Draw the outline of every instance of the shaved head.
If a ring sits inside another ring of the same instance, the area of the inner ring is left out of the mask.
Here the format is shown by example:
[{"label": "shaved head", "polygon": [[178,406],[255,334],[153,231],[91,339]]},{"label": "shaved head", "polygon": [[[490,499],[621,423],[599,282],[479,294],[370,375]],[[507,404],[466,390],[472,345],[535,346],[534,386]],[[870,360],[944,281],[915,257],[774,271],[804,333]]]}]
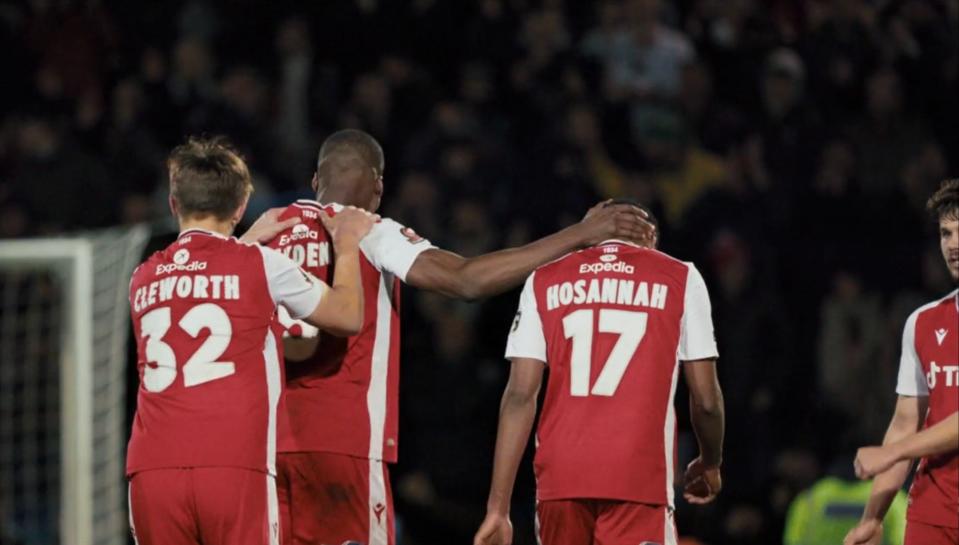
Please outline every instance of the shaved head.
[{"label": "shaved head", "polygon": [[335,132],[324,141],[319,153],[316,172],[313,179],[313,187],[317,194],[317,199],[322,202],[357,206],[374,212],[379,206],[383,190],[383,182],[382,177],[385,166],[384,154],[382,148],[375,138],[363,131],[352,129],[346,129]]},{"label": "shaved head", "polygon": [[376,170],[378,175],[382,175],[385,165],[384,154],[382,148],[375,138],[363,131],[354,129],[344,129],[334,133],[325,140],[321,147],[318,158],[318,169],[325,157],[345,151],[351,151],[356,153],[365,161],[366,165]]}]

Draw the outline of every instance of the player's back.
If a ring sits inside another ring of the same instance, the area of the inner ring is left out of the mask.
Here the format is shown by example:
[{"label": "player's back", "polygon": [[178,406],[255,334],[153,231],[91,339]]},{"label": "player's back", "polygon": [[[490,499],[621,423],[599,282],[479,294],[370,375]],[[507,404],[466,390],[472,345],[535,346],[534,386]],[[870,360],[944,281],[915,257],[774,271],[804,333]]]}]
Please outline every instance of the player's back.
[{"label": "player's back", "polygon": [[267,278],[268,263],[261,248],[203,230],[187,230],[165,250],[155,253],[134,272],[129,290],[141,382],[128,457],[128,474],[156,468],[222,466],[271,471],[271,450],[275,450],[276,407],[282,384],[278,343],[274,333],[275,307]]},{"label": "player's back", "polygon": [[[399,387],[400,283],[419,253],[431,247],[430,243],[391,219],[383,218],[361,242],[360,272],[364,296],[364,324],[357,334],[345,339],[324,335],[313,355],[304,361],[288,362],[284,400],[285,409],[281,414],[279,441],[279,452],[327,452],[396,462],[398,447],[398,391]],[[327,282],[332,282],[332,260],[334,251],[318,214],[334,215],[343,207],[338,204],[323,204],[308,200],[298,200],[281,213],[280,220],[298,217],[302,222],[279,234],[269,245],[292,259],[310,273]]]},{"label": "player's back", "polygon": [[[679,371],[678,360],[715,356],[711,323],[690,325],[698,317],[686,315],[688,298],[705,298],[708,316],[708,298],[700,276],[693,266],[662,253],[624,243],[609,243],[574,253],[537,270],[531,278],[545,341],[549,376],[543,410],[537,431],[538,448],[535,462],[540,500],[571,498],[606,498],[656,504],[671,504],[675,421],[673,399]],[[695,357],[683,357],[684,328],[708,329],[711,346],[701,347]]]}]

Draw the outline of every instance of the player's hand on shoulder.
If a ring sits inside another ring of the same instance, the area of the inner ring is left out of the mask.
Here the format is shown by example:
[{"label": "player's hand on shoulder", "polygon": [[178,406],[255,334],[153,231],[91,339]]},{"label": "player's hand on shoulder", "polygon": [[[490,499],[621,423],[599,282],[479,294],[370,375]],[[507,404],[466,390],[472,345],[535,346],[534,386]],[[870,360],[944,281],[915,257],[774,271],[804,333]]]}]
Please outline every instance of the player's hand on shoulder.
[{"label": "player's hand on shoulder", "polygon": [[349,206],[344,208],[331,218],[325,214],[320,214],[321,221],[329,232],[335,246],[339,248],[345,245],[357,245],[361,239],[367,235],[381,216],[353,206]]},{"label": "player's hand on shoulder", "polygon": [[877,447],[863,447],[858,450],[854,464],[857,477],[861,479],[869,479],[891,468],[897,461],[896,456],[887,447]]},{"label": "player's hand on shoulder", "polygon": [[473,545],[511,545],[513,534],[512,524],[507,516],[494,513],[488,513],[481,525],[474,538]]},{"label": "player's hand on shoulder", "polygon": [[282,206],[265,211],[243,235],[238,240],[247,243],[255,243],[264,244],[268,243],[280,233],[285,230],[301,222],[301,219],[296,216],[280,221],[280,217],[285,210]]},{"label": "player's hand on shoulder", "polygon": [[722,489],[721,471],[719,467],[707,467],[700,458],[696,458],[687,467],[684,478],[684,497],[689,503],[697,505],[707,504],[713,501]]},{"label": "player's hand on shoulder", "polygon": [[579,225],[583,232],[583,246],[591,246],[612,239],[626,240],[646,246],[653,246],[655,242],[656,230],[653,224],[648,221],[646,212],[639,208],[628,204],[613,204],[608,200],[599,203],[590,209]]},{"label": "player's hand on shoulder", "polygon": [[855,527],[848,532],[843,542],[843,545],[881,545],[883,536],[883,527],[881,522],[875,519],[868,519],[861,522]]}]

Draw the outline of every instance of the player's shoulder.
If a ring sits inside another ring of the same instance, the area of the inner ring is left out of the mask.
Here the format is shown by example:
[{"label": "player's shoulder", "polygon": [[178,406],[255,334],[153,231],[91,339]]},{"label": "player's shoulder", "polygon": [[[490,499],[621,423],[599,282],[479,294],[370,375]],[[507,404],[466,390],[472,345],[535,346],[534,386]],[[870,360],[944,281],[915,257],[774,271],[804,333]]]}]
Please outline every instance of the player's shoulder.
[{"label": "player's shoulder", "polygon": [[376,222],[370,232],[363,240],[360,245],[370,248],[379,245],[392,245],[398,243],[408,243],[412,245],[416,245],[428,242],[425,238],[421,236],[413,229],[391,218],[383,217]]},{"label": "player's shoulder", "polygon": [[333,205],[325,205],[314,200],[306,199],[298,199],[289,205],[280,215],[281,220],[298,217],[305,223],[316,225],[322,225],[319,214],[325,213],[331,216],[336,214],[339,209]]},{"label": "player's shoulder", "polygon": [[937,310],[946,309],[951,305],[955,305],[957,296],[959,296],[959,288],[947,294],[942,297],[922,305],[913,311],[908,318],[907,323],[916,321],[923,315],[927,313],[936,312]]}]

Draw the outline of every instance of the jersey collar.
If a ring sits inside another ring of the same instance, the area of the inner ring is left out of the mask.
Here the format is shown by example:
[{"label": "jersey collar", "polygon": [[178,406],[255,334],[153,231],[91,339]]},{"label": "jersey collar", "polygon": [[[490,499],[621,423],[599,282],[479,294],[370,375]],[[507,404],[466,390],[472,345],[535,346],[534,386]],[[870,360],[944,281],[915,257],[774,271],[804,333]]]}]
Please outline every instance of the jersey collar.
[{"label": "jersey collar", "polygon": [[223,239],[227,239],[231,238],[225,235],[208,230],[199,228],[191,228],[185,230],[181,232],[177,238],[177,241],[185,236],[196,234],[201,234],[215,237]]},{"label": "jersey collar", "polygon": [[612,244],[621,244],[630,246],[638,248],[646,248],[635,243],[619,239],[607,239],[596,246],[602,246]]}]

